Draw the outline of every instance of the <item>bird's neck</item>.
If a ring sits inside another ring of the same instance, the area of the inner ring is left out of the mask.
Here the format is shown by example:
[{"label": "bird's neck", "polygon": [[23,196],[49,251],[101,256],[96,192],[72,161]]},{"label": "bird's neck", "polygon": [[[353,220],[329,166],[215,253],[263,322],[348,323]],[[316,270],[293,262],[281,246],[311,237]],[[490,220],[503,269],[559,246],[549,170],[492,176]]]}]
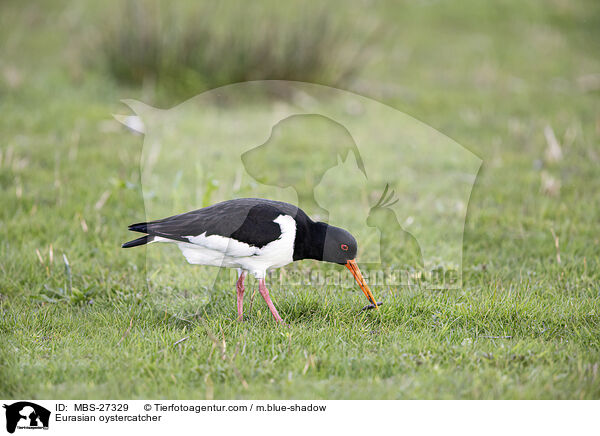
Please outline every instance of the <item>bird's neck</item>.
[{"label": "bird's neck", "polygon": [[293,257],[293,261],[305,259],[323,260],[324,245],[327,232],[329,225],[322,222],[314,222],[310,220],[301,225],[297,225]]}]

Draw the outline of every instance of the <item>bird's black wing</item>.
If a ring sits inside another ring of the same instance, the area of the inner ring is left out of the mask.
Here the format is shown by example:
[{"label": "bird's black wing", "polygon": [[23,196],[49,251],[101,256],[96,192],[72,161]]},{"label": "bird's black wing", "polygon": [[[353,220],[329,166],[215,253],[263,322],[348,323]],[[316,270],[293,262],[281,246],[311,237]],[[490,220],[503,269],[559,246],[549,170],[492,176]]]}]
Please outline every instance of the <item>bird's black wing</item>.
[{"label": "bird's black wing", "polygon": [[246,198],[225,201],[208,207],[154,221],[134,224],[129,226],[129,230],[183,242],[191,242],[188,238],[205,234],[205,236],[216,235],[237,240],[259,248],[281,237],[281,227],[273,221],[280,215],[289,215],[293,217],[300,213],[305,214],[301,210],[291,204],[263,199]]}]

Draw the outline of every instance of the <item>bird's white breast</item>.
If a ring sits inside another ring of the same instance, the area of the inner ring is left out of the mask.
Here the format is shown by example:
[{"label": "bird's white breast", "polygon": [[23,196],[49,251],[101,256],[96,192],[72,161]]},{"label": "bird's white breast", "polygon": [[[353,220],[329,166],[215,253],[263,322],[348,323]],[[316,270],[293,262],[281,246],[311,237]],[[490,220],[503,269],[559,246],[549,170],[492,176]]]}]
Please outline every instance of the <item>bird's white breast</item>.
[{"label": "bird's white breast", "polygon": [[244,259],[244,263],[241,267],[246,270],[251,272],[258,278],[264,278],[267,270],[280,267],[288,264],[293,261],[294,244],[296,233],[296,222],[290,215],[280,215],[273,221],[280,225],[281,230],[281,234],[279,238],[259,249],[256,255]]}]

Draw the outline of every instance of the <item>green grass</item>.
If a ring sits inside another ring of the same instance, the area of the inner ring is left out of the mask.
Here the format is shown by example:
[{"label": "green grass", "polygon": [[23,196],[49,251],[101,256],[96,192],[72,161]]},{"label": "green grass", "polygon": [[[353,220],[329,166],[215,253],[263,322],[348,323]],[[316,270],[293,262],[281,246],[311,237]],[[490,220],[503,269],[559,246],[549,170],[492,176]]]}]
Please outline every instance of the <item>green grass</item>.
[{"label": "green grass", "polygon": [[[6,2],[0,7],[1,66],[0,70],[0,398],[518,398],[600,399],[600,233],[600,176],[599,86],[593,75],[600,73],[600,12],[595,2],[469,2],[378,3],[364,11],[364,18],[380,23],[386,32],[368,48],[372,53],[348,89],[379,99],[423,121],[472,150],[484,161],[471,197],[463,244],[463,288],[444,291],[373,286],[373,292],[386,302],[380,311],[359,312],[365,300],[357,288],[270,286],[274,302],[291,328],[276,327],[260,297],[248,308],[254,281],[248,285],[247,322],[236,323],[233,278],[222,274],[210,294],[203,285],[203,269],[175,263],[185,275],[161,277],[161,271],[146,271],[145,250],[120,250],[120,243],[128,239],[127,225],[144,216],[139,167],[142,139],[119,127],[109,114],[126,112],[119,99],[134,98],[156,104],[160,99],[152,86],[128,87],[113,81],[103,68],[89,67],[88,56],[102,30],[95,4],[64,1],[37,6]],[[553,163],[544,158],[544,126],[551,125],[563,147],[564,159]],[[558,193],[543,193],[542,170],[562,183]],[[309,261],[285,268],[293,271],[315,266]],[[559,239],[560,259],[558,264],[553,231]],[[64,264],[63,254],[69,259],[71,281]]]},{"label": "green grass", "polygon": [[[263,398],[267,397],[308,398],[598,398],[600,387],[594,381],[598,369],[597,332],[595,293],[580,295],[577,302],[560,292],[519,291],[499,297],[489,291],[457,293],[451,296],[424,292],[387,298],[380,314],[356,313],[363,300],[349,295],[339,299],[335,289],[321,290],[325,303],[315,293],[287,292],[275,288],[276,302],[292,328],[275,328],[265,307],[256,305],[248,321],[242,324],[234,320],[231,292],[219,292],[199,315],[183,319],[161,311],[140,299],[114,296],[92,306],[48,305],[43,307],[18,304],[4,305],[7,312],[2,328],[10,331],[10,357],[4,357],[3,386],[12,396],[57,397],[98,397]],[[44,380],[33,386],[23,380]]]}]

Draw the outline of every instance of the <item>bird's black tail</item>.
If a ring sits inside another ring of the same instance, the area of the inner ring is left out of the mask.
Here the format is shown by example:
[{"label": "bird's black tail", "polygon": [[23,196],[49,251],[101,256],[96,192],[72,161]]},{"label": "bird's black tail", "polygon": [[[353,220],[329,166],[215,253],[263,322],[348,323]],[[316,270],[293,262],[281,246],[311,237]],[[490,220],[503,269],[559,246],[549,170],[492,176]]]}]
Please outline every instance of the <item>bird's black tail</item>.
[{"label": "bird's black tail", "polygon": [[128,230],[137,232],[146,233],[147,233],[147,231],[148,223],[144,222],[139,223],[128,225]]},{"label": "bird's black tail", "polygon": [[122,245],[122,248],[128,248],[147,244],[153,241],[154,240],[154,236],[150,235],[146,235],[131,241],[127,242]]}]

